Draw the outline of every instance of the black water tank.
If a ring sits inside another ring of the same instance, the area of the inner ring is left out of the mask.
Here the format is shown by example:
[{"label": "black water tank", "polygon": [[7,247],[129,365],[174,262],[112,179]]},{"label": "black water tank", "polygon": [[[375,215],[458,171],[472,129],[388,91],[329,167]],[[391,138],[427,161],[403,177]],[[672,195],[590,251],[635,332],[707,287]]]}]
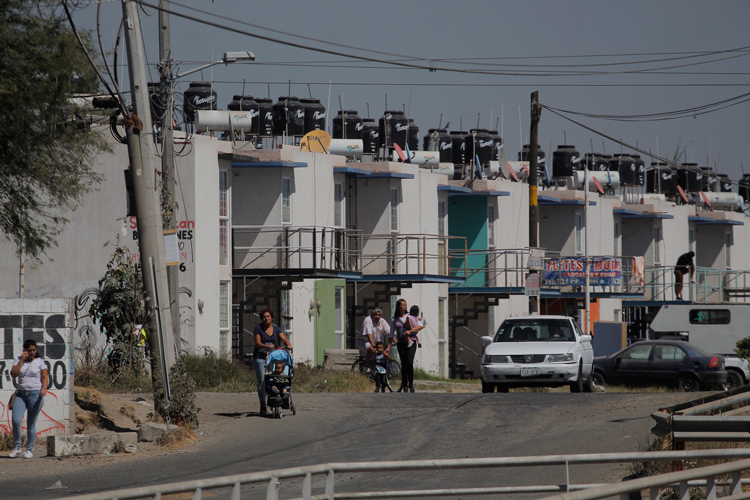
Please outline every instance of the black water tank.
[{"label": "black water tank", "polygon": [[492,160],[497,162],[500,158],[500,152],[503,148],[502,138],[497,130],[490,130],[489,133],[493,141],[493,149]]},{"label": "black water tank", "polygon": [[721,173],[718,174],[719,192],[732,192],[732,182],[727,174]]},{"label": "black water tank", "polygon": [[[633,158],[628,154],[614,154],[613,158],[610,162],[610,172],[615,171],[619,172],[621,186],[629,186],[636,185],[636,167]],[[612,168],[615,164],[617,168]]]},{"label": "black water tank", "polygon": [[338,139],[362,139],[363,135],[363,121],[356,110],[343,110],[343,115],[341,110],[333,119],[333,133],[332,137]]},{"label": "black water tank", "polygon": [[448,133],[447,129],[429,129],[429,133],[424,136],[423,141],[423,151],[434,151],[439,152],[439,162],[453,162],[453,143],[451,135]]},{"label": "black water tank", "polygon": [[259,107],[258,124],[258,133],[260,136],[269,137],[273,136],[273,102],[271,98],[256,98],[255,100]]},{"label": "black water tank", "polygon": [[738,193],[747,204],[750,199],[750,173],[744,174],[741,178],[738,183]]},{"label": "black water tank", "polygon": [[411,151],[415,151],[419,149],[419,128],[414,122],[414,120],[410,118],[408,121],[409,126],[408,135],[408,145]]},{"label": "black water tank", "polygon": [[245,96],[235,95],[232,102],[227,105],[227,109],[231,111],[248,111],[251,118],[251,125],[249,133],[251,135],[259,135],[259,106],[252,96],[248,95]]},{"label": "black water tank", "polygon": [[492,159],[494,150],[492,138],[487,129],[480,128],[476,129],[471,129],[465,139],[466,149],[466,162],[471,164],[471,160],[478,156],[481,166],[487,166]]},{"label": "black water tank", "polygon": [[[598,172],[599,171],[605,171],[609,170],[610,166],[610,162],[612,161],[612,156],[610,155],[603,154],[602,153],[600,162],[597,167]],[[616,169],[616,164],[615,166],[615,171]]]},{"label": "black water tank", "polygon": [[211,110],[216,109],[217,101],[217,93],[212,88],[209,82],[191,82],[188,89],[183,94],[183,106],[186,117],[189,122],[195,121],[195,110]]},{"label": "black water tank", "polygon": [[587,168],[590,171],[599,171],[601,167],[606,171],[606,165],[603,166],[604,162],[601,154],[597,153],[585,153],[582,159],[578,166],[578,170],[583,170]]},{"label": "black water tank", "polygon": [[386,111],[379,121],[380,146],[385,146],[389,148],[395,143],[404,149],[407,142],[408,119],[404,116],[404,112],[399,110]]},{"label": "black water tank", "polygon": [[704,177],[703,173],[696,163],[683,163],[677,170],[678,185],[687,192],[693,192],[693,193],[704,190]]},{"label": "black water tank", "polygon": [[701,171],[703,172],[703,181],[704,191],[711,192],[718,191],[717,186],[717,179],[716,175],[711,168],[701,167]]},{"label": "black water tank", "polygon": [[153,123],[161,123],[164,114],[166,110],[165,102],[161,99],[160,88],[160,82],[150,82],[147,84],[148,88],[151,115]]},{"label": "black water tank", "polygon": [[[522,150],[518,154],[518,160],[527,162],[530,161],[529,153],[530,153],[530,144],[524,144]],[[546,162],[546,153],[542,150],[540,146],[537,146],[537,161],[540,166]]]},{"label": "black water tank", "polygon": [[438,129],[432,128],[428,130],[428,132],[423,138],[423,151],[438,151],[438,140],[439,136]]},{"label": "black water tank", "polygon": [[466,131],[451,131],[450,134],[452,142],[452,163],[459,165],[463,165],[468,163],[468,156],[466,152],[466,138],[468,134]]},{"label": "black water tank", "polygon": [[300,101],[304,108],[304,134],[314,130],[325,130],[326,120],[326,108],[321,104],[319,99],[313,98],[301,98]]},{"label": "black water tank", "polygon": [[374,118],[363,118],[363,125],[362,137],[363,143],[363,154],[377,154],[379,143],[379,127]]},{"label": "black water tank", "polygon": [[634,154],[630,154],[631,158],[633,159],[635,170],[635,178],[634,185],[639,186],[643,186],[645,183],[645,177],[646,169],[644,160],[641,159],[640,155]]},{"label": "black water tank", "polygon": [[580,169],[580,154],[573,145],[559,145],[552,155],[552,176],[556,178],[565,177],[572,177],[575,171]]},{"label": "black water tank", "polygon": [[647,171],[646,180],[646,189],[648,193],[662,193],[672,197],[677,194],[677,175],[667,163],[651,162],[651,168]]},{"label": "black water tank", "polygon": [[273,125],[274,135],[300,136],[304,135],[304,107],[296,96],[281,96],[273,106]]}]

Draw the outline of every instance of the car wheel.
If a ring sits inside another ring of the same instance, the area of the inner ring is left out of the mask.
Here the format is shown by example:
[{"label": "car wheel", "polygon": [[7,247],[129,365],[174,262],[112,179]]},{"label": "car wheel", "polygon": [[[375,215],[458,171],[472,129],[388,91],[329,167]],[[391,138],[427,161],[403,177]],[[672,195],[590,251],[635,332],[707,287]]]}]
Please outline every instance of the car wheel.
[{"label": "car wheel", "polygon": [[578,393],[583,392],[584,387],[583,383],[582,368],[582,364],[579,364],[578,376],[576,381],[570,384],[570,393]]},{"label": "car wheel", "polygon": [[605,379],[602,373],[597,371],[593,371],[595,372],[592,375],[592,380],[595,385],[603,387],[605,382]]},{"label": "car wheel", "polygon": [[745,385],[743,376],[739,372],[735,370],[727,370],[728,375],[727,376],[727,386],[731,389]]},{"label": "car wheel", "polygon": [[502,393],[508,393],[509,391],[509,389],[507,385],[503,384],[495,384],[497,389],[497,392]]},{"label": "car wheel", "polygon": [[696,378],[690,375],[682,375],[678,380],[678,387],[680,391],[685,392],[693,392],[700,390],[699,382]]},{"label": "car wheel", "polygon": [[482,393],[493,393],[495,388],[495,385],[491,383],[485,382],[482,379]]},{"label": "car wheel", "polygon": [[583,392],[588,393],[593,393],[595,390],[593,378],[594,372],[592,366],[592,370],[591,372],[584,383],[583,388]]}]

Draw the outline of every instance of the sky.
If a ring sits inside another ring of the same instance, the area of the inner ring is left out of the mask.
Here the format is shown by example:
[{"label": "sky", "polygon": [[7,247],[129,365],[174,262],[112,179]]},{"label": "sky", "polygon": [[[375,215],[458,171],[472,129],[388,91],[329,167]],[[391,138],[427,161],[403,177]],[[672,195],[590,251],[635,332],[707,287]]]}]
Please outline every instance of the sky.
[{"label": "sky", "polygon": [[[750,81],[750,39],[747,35],[750,1],[609,1],[595,0],[543,1],[461,0],[300,1],[184,0],[170,3],[172,10],[238,30],[339,53],[439,68],[434,71],[352,59],[260,39],[171,15],[172,56],[182,72],[220,58],[225,51],[251,50],[256,62],[220,65],[180,80],[177,89],[184,92],[190,81],[213,81],[221,110],[238,94],[274,98],[290,95],[319,98],[333,117],[341,108],[357,110],[362,117],[380,118],[386,109],[404,109],[420,129],[420,137],[440,124],[454,130],[479,127],[501,130],[508,158],[513,160],[530,135],[530,94],[536,90],[543,105],[587,114],[623,116],[668,113],[708,105],[746,94]],[[750,103],[740,100],[721,110],[669,120],[623,121],[568,115],[575,120],[614,139],[671,159],[679,150],[682,160],[713,167],[737,181],[750,166],[745,149],[750,123]],[[631,150],[543,109],[539,126],[539,145],[548,154],[562,144],[574,144],[580,152],[619,153]],[[158,80],[158,31],[156,10],[143,6],[140,14],[151,82]],[[109,64],[123,8],[119,0],[101,3],[101,35]],[[97,4],[81,2],[72,14],[78,29],[96,30]],[[452,72],[448,68],[496,72],[492,74]],[[156,6],[158,0],[143,0]]]}]

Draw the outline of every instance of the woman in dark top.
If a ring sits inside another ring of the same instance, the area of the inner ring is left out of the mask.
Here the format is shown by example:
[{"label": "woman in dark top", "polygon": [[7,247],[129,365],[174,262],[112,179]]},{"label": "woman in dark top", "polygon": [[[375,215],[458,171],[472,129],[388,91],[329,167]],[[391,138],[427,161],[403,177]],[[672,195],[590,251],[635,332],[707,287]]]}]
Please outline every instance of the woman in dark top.
[{"label": "woman in dark top", "polygon": [[293,348],[281,329],[277,325],[273,323],[273,315],[270,309],[266,308],[261,312],[260,316],[262,323],[256,326],[254,332],[255,346],[253,354],[253,366],[257,381],[257,387],[260,404],[260,415],[266,415],[266,396],[264,380],[265,367],[267,354],[283,342],[289,349]]},{"label": "woman in dark top", "polygon": [[397,392],[415,392],[413,385],[413,365],[417,347],[417,343],[413,342],[409,347],[409,336],[414,334],[424,328],[420,325],[411,326],[408,316],[407,302],[403,299],[399,299],[396,303],[394,318],[392,318],[393,330],[395,333],[395,338],[402,368],[401,372],[402,378],[401,386]]}]

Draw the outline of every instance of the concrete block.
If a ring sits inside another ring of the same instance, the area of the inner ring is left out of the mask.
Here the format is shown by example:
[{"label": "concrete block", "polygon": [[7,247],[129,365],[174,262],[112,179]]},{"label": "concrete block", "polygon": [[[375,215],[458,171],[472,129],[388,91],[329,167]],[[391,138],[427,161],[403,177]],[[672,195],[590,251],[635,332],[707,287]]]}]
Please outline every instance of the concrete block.
[{"label": "concrete block", "polygon": [[125,433],[99,434],[75,435],[67,436],[59,435],[47,437],[47,455],[57,457],[92,454],[106,454],[110,453],[115,444],[120,440],[125,446],[132,445],[136,445],[138,437],[136,432],[129,432]]},{"label": "concrete block", "polygon": [[139,428],[138,433],[138,441],[144,442],[150,442],[154,441],[158,438],[167,433],[167,425],[163,424],[150,422],[146,422]]}]

